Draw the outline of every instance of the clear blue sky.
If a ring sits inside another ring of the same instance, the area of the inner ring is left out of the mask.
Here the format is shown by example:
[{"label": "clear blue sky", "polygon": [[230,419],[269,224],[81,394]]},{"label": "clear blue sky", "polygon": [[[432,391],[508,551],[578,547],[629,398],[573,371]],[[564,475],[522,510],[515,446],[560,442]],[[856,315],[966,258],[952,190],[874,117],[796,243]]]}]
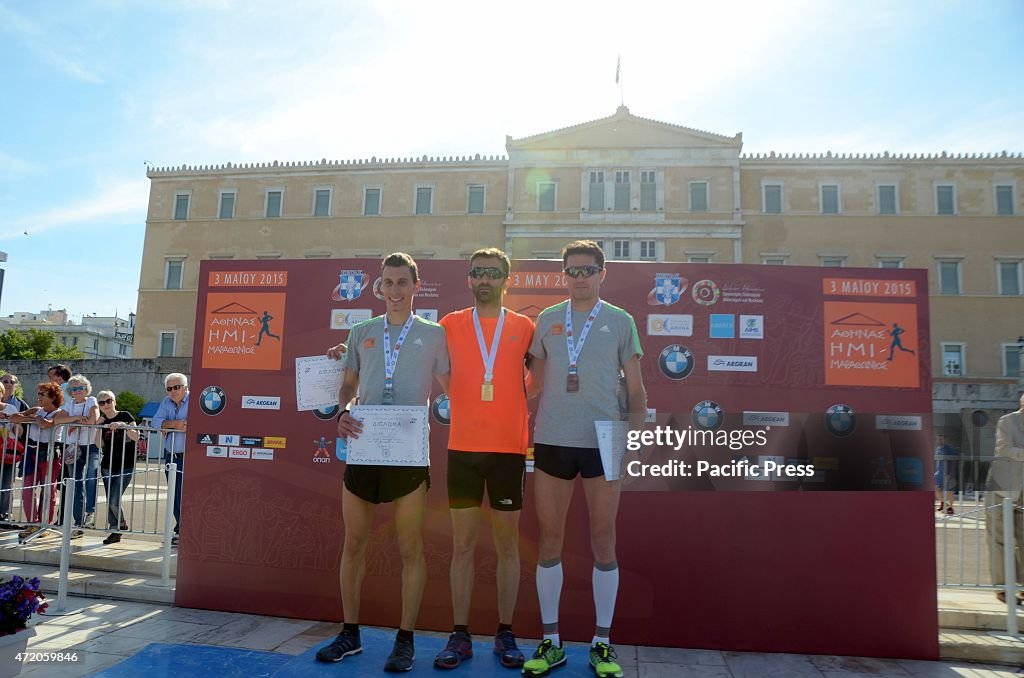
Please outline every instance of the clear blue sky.
[{"label": "clear blue sky", "polygon": [[746,152],[975,152],[1024,151],[1024,6],[1021,0],[946,1],[666,2],[415,1],[109,0],[0,0],[0,56],[4,81],[0,112],[0,249],[9,254],[0,314],[66,307],[73,315],[127,313],[136,303],[148,192],[144,161],[157,166],[422,155],[503,154],[505,134],[521,137],[612,114],[620,99],[614,77],[617,54],[621,53],[625,101],[634,114],[729,135],[743,131]]}]

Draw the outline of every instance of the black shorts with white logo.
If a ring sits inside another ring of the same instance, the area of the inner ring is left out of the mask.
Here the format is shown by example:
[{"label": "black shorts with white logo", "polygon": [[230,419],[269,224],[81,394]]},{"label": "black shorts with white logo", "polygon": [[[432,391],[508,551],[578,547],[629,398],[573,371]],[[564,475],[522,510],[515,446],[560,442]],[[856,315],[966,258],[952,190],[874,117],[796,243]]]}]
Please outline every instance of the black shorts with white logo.
[{"label": "black shorts with white logo", "polygon": [[514,453],[449,451],[447,477],[449,504],[451,509],[476,508],[481,507],[485,485],[491,509],[502,511],[521,511],[524,495],[525,455]]},{"label": "black shorts with white logo", "polygon": [[552,476],[571,481],[578,474],[585,478],[600,477],[604,475],[604,471],[600,453],[598,448],[585,448],[561,446],[536,443],[534,449],[535,467]]},{"label": "black shorts with white logo", "polygon": [[374,504],[388,503],[412,493],[426,480],[428,490],[430,486],[429,467],[408,466],[353,465],[346,464],[344,479],[344,485],[348,490],[361,499]]}]

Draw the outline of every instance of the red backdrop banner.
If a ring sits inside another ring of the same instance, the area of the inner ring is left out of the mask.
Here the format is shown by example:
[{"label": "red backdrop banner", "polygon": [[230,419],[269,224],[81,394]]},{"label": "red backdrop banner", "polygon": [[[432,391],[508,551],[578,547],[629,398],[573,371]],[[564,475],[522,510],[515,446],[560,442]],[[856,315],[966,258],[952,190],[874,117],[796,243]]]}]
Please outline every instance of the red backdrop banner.
[{"label": "red backdrop banner", "polygon": [[[617,643],[763,651],[936,658],[938,653],[931,447],[931,389],[926,271],[611,262],[601,296],[633,314],[640,334],[651,425],[678,430],[766,430],[767,444],[755,448],[655,445],[644,450],[644,464],[778,460],[814,464],[813,478],[708,477],[626,478],[618,522],[618,558],[622,575],[612,639]],[[338,571],[343,534],[340,494],[344,464],[338,458],[335,409],[297,410],[295,358],[321,356],[356,324],[385,310],[376,290],[379,260],[205,261],[201,264],[188,428],[176,605],[325,620],[341,619]],[[418,627],[446,631],[452,624],[448,573],[451,539],[446,490],[447,401],[434,389],[431,423],[431,478],[425,534],[428,580]],[[563,638],[586,641],[592,635],[591,557],[582,489],[577,487],[568,519],[561,621]],[[380,507],[371,535],[361,623],[398,626],[400,566],[389,507]],[[424,260],[415,311],[433,320],[474,303],[466,281],[467,262]],[[514,261],[507,306],[530,316],[567,297],[559,261]],[[522,578],[515,622],[519,636],[540,636],[534,580],[537,528],[528,473],[522,529]],[[471,628],[488,634],[496,624],[493,547],[485,519],[479,542]]]}]

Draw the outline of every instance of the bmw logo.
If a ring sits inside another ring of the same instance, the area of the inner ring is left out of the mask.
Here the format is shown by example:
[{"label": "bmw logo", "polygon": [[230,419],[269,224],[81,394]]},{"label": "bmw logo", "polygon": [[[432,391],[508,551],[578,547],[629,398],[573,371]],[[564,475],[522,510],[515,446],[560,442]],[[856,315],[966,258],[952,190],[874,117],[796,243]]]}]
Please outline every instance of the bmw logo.
[{"label": "bmw logo", "polygon": [[325,408],[316,409],[312,410],[313,413],[318,419],[326,421],[334,419],[338,415],[339,408],[336,404]]},{"label": "bmw logo", "polygon": [[450,401],[447,395],[442,394],[433,400],[431,407],[431,412],[435,420],[442,425],[449,426],[451,421]]},{"label": "bmw logo", "polygon": [[705,279],[699,281],[693,285],[691,292],[693,298],[696,303],[705,306],[709,306],[714,304],[720,299],[720,291],[716,283],[709,279]]},{"label": "bmw logo", "polygon": [[201,392],[200,403],[200,407],[203,412],[208,415],[213,416],[217,415],[223,411],[227,404],[227,399],[225,393],[220,387],[211,385],[207,387]]},{"label": "bmw logo", "polygon": [[685,346],[678,344],[673,344],[664,348],[659,356],[659,366],[663,374],[670,379],[677,380],[683,380],[691,374],[694,368],[695,362],[692,352]]},{"label": "bmw logo", "polygon": [[703,400],[693,407],[691,414],[691,419],[694,426],[700,429],[707,430],[714,430],[720,427],[724,420],[724,414],[720,406],[712,400]]},{"label": "bmw logo", "polygon": [[848,406],[841,404],[837,404],[828,408],[825,417],[825,426],[832,435],[839,437],[846,437],[853,433],[856,427],[856,416],[854,410]]}]

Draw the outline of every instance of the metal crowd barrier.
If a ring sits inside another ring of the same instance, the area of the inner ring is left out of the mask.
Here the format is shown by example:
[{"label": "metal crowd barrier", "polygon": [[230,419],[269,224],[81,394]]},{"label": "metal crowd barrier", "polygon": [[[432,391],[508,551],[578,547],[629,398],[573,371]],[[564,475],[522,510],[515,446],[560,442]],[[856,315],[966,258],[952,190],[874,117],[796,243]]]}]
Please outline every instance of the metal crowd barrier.
[{"label": "metal crowd barrier", "polygon": [[[1019,586],[1017,582],[1024,552],[1018,545],[1024,545],[1024,492],[1024,463],[990,455],[963,458],[953,455],[940,455],[936,458],[936,500],[940,509],[937,524],[937,565],[938,585],[944,587],[985,589],[1004,594],[1007,608],[1006,625],[1008,634],[1017,635],[1018,629],[1016,596]],[[1003,549],[997,547],[996,532],[1001,532]],[[1003,575],[999,577],[1000,562]]]},{"label": "metal crowd barrier", "polygon": [[165,439],[171,432],[133,425],[148,448],[148,455],[128,435],[111,437],[117,449],[101,450],[102,431],[111,427],[98,425],[58,424],[48,428],[0,420],[0,529],[19,530],[19,544],[26,545],[38,540],[59,537],[62,541],[58,597],[54,612],[62,612],[66,605],[68,573],[72,540],[82,536],[85,531],[120,534],[122,539],[143,535],[161,536],[163,541],[161,585],[170,587],[170,564],[174,519],[175,482],[167,482],[181,471],[163,452]]}]

